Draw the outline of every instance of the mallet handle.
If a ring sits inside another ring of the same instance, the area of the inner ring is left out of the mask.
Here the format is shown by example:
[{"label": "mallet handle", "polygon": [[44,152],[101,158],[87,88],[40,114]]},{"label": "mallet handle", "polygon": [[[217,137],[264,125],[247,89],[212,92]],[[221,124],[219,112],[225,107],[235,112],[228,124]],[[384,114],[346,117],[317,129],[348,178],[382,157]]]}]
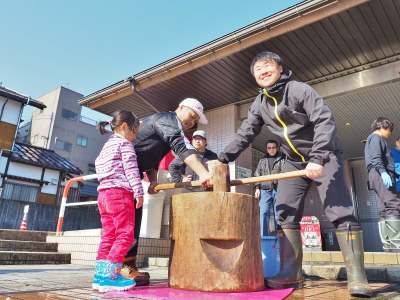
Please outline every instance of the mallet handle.
[{"label": "mallet handle", "polygon": [[[306,170],[295,171],[275,174],[239,179],[231,180],[230,183],[231,186],[235,186],[247,184],[257,183],[266,181],[270,181],[290,178],[306,176]],[[170,183],[157,185],[154,189],[157,190],[161,190],[177,188],[197,187],[202,185],[200,181],[189,181],[191,182]]]}]

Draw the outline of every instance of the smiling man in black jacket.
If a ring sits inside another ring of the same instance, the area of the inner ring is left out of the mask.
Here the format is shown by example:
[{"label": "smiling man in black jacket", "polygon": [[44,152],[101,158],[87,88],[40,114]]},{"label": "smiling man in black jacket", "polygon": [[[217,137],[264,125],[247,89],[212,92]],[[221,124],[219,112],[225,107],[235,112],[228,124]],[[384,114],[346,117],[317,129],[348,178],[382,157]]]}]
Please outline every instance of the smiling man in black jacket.
[{"label": "smiling man in black jacket", "polygon": [[262,52],[255,57],[251,64],[251,71],[260,87],[260,93],[249,109],[248,115],[234,137],[233,141],[219,155],[218,160],[224,163],[234,161],[250,144],[259,133],[264,125],[276,136],[281,145],[280,151],[288,157],[281,172],[293,171],[305,169],[307,177],[285,179],[280,181],[277,195],[276,206],[279,220],[278,233],[280,246],[281,270],[276,276],[265,280],[267,288],[303,288],[302,265],[302,246],[299,223],[302,217],[305,198],[313,180],[316,184],[328,219],[333,223],[346,266],[348,281],[348,288],[351,295],[368,297],[372,294],[365,275],[362,229],[356,218],[346,181],[342,146],[336,135],[336,125],[331,112],[320,96],[307,84],[292,80],[292,72],[285,69],[283,61],[277,54],[270,52]]},{"label": "smiling man in black jacket", "polygon": [[[133,145],[135,149],[140,174],[142,178],[145,171],[150,183],[147,193],[152,194],[158,193],[153,188],[158,184],[157,179],[158,167],[162,159],[172,150],[189,166],[198,174],[200,180],[205,188],[211,187],[211,175],[198,158],[195,150],[188,140],[184,135],[184,131],[191,128],[198,122],[205,124],[208,122],[203,112],[203,106],[198,100],[191,98],[187,98],[180,103],[178,108],[174,111],[164,112],[158,113],[141,119],[141,124],[134,140]],[[136,257],[138,250],[138,244],[140,233],[143,207],[135,210],[135,216],[134,243],[129,250],[125,258],[121,272],[124,278],[135,279],[137,285],[149,285],[149,273],[140,273],[136,266]]]}]

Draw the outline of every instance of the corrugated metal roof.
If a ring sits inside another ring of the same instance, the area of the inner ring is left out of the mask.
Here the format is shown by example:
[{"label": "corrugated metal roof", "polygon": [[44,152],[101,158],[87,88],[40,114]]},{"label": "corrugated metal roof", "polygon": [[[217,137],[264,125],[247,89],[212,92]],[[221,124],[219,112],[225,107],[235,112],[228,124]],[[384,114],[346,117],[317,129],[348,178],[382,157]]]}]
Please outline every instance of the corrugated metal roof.
[{"label": "corrugated metal roof", "polygon": [[98,195],[97,187],[95,186],[88,185],[84,185],[81,189],[81,195],[97,197]]},{"label": "corrugated metal roof", "polygon": [[50,169],[65,171],[70,173],[79,175],[83,173],[80,169],[69,162],[53,151],[43,148],[37,147],[30,145],[16,142],[14,146],[14,150],[12,154],[11,161],[16,162],[32,165],[38,166]]},{"label": "corrugated metal roof", "polygon": [[0,86],[0,96],[1,96],[29,105],[42,109],[46,108],[46,105],[45,105],[41,102],[33,99],[28,96],[24,95],[20,93],[4,87]]},{"label": "corrugated metal roof", "polygon": [[[306,14],[291,17],[267,29],[264,34],[265,38],[259,43],[232,53],[220,59],[212,60],[204,65],[167,80],[163,80],[140,91],[147,99],[161,111],[174,110],[185,97],[193,97],[199,99],[207,110],[230,104],[243,102],[256,97],[258,93],[257,86],[249,70],[250,62],[256,54],[266,50],[278,53],[284,60],[287,67],[293,71],[295,80],[315,84],[394,62],[400,60],[400,0],[384,0],[359,1],[357,5],[340,12],[340,6],[357,2],[352,0],[331,3],[324,2],[325,6],[311,11]],[[370,114],[370,105],[357,106],[349,104],[362,94],[366,103],[375,102],[374,89],[369,92],[365,91],[330,99],[328,102],[338,123],[338,134],[347,149],[353,149],[346,157],[362,156],[361,145],[356,144],[362,137],[349,134],[340,122],[352,115],[352,119],[361,119],[367,115],[366,121],[360,125],[368,129],[375,115]],[[131,110],[141,117],[155,113],[133,93],[109,103],[98,106],[96,110],[108,114],[122,107]],[[258,149],[264,151],[264,142],[269,133],[259,135],[253,146]],[[270,38],[269,33],[276,27],[287,29],[284,33]],[[300,21],[304,20],[304,26],[299,26],[294,30],[290,30],[289,21]],[[380,93],[390,93],[391,85],[380,86]],[[348,104],[344,112],[335,104],[342,101]],[[400,124],[400,117],[393,116],[392,122]],[[329,6],[334,6],[338,13],[333,10],[328,12]],[[382,115],[390,117],[388,111],[382,111]],[[397,102],[391,102],[392,108]]]}]

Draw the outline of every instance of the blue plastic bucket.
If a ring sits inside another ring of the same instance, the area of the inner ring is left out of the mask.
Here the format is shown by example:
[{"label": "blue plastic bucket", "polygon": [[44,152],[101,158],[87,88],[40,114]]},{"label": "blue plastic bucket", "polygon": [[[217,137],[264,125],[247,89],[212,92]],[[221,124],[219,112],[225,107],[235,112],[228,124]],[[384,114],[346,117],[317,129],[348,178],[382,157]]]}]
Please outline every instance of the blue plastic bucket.
[{"label": "blue plastic bucket", "polygon": [[280,263],[279,246],[278,239],[274,236],[261,236],[261,244],[262,256],[263,264],[264,278],[271,277],[275,276],[279,271],[280,267]]}]

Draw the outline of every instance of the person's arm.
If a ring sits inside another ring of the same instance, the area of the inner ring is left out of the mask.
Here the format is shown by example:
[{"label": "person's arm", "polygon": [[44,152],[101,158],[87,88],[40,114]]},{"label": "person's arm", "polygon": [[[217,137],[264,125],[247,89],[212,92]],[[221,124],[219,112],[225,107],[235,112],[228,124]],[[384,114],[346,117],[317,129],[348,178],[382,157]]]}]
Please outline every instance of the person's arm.
[{"label": "person's arm", "polygon": [[[259,162],[254,174],[255,177],[257,177],[261,175],[261,172],[262,158]],[[255,183],[254,186],[256,189],[256,198],[260,198],[258,197],[257,196],[257,190],[260,191],[261,183]]]},{"label": "person's arm", "polygon": [[184,161],[188,156],[196,153],[194,147],[190,144],[189,140],[185,137],[183,132],[181,128],[177,122],[181,122],[177,119],[175,114],[168,114],[159,119],[154,125],[155,132],[164,142],[168,144],[173,151]]},{"label": "person's arm", "polygon": [[314,132],[313,145],[310,153],[309,154],[311,163],[314,163],[322,166],[329,161],[329,154],[335,150],[336,138],[337,131],[335,122],[332,113],[319,94],[312,88],[309,85],[301,84],[297,94],[301,95],[305,98],[299,100],[311,123],[314,123]]},{"label": "person's arm", "polygon": [[158,186],[158,181],[157,177],[158,173],[157,170],[153,169],[146,171],[146,174],[149,180],[150,184],[148,188],[148,194],[157,194],[159,191],[154,190],[154,188],[157,184]]},{"label": "person's arm", "polygon": [[211,175],[197,158],[196,152],[193,147],[185,136],[182,130],[178,124],[179,120],[177,119],[175,115],[171,115],[159,120],[155,125],[155,129],[157,133],[165,142],[169,144],[173,151],[198,175],[200,180],[205,188],[208,188],[212,186]]},{"label": "person's arm", "polygon": [[120,145],[121,157],[122,164],[126,178],[127,178],[131,187],[133,191],[134,197],[138,199],[137,202],[137,206],[140,204],[139,208],[143,202],[143,197],[144,193],[143,188],[141,181],[139,170],[136,158],[136,154],[133,146],[130,142],[126,141]]},{"label": "person's arm", "polygon": [[196,154],[192,154],[187,157],[184,161],[199,177],[200,182],[201,181],[204,188],[208,188],[212,186],[212,181],[211,183],[212,176],[198,159]]},{"label": "person's arm", "polygon": [[223,163],[228,163],[233,161],[252,143],[254,139],[261,131],[262,127],[264,123],[258,109],[261,107],[261,103],[262,95],[260,94],[256,99],[249,109],[247,118],[245,119],[235,135],[233,139],[218,156],[218,160]]},{"label": "person's arm", "polygon": [[369,147],[369,149],[370,161],[375,170],[381,174],[385,172],[387,172],[382,158],[383,152],[382,154],[383,149],[382,138],[377,134],[373,134],[370,139],[368,145],[365,146]]},{"label": "person's arm", "polygon": [[171,175],[174,182],[182,182],[183,177],[182,176],[183,172],[185,168],[185,163],[178,157],[177,157],[170,163],[169,167],[169,171]]}]

